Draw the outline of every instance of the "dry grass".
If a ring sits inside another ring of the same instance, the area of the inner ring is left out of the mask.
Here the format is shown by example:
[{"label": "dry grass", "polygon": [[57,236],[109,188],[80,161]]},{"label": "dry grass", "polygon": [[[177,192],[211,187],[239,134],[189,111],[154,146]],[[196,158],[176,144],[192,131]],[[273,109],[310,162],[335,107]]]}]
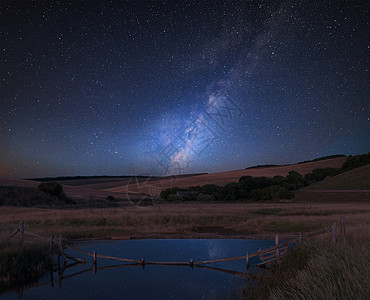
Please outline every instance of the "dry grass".
[{"label": "dry grass", "polygon": [[309,241],[308,246],[302,246],[290,251],[286,260],[277,268],[272,273],[264,274],[260,287],[252,295],[249,299],[364,299],[369,296],[369,292],[370,284],[366,275],[370,270],[370,253],[368,250],[370,246],[369,232],[368,228],[364,233],[357,230],[350,232],[350,236],[345,244],[340,239],[336,245],[329,242],[319,244],[322,246],[311,246],[317,245],[317,241]]},{"label": "dry grass", "polygon": [[20,284],[30,281],[34,281],[41,277],[48,269],[49,271],[52,261],[48,253],[47,248],[40,245],[28,245],[27,247],[23,247],[16,243],[0,243],[0,292],[6,291],[8,289],[13,288]]},{"label": "dry grass", "polygon": [[368,250],[370,246],[370,235],[369,216],[364,213],[359,213],[354,219],[352,215],[346,217],[351,219],[351,223],[346,230],[346,244],[339,230],[337,231],[336,244],[332,244],[330,232],[305,239],[303,244],[291,249],[286,259],[282,263],[266,272],[259,273],[258,284],[245,284],[244,293],[238,298],[249,299],[364,299],[369,296],[370,286],[367,275],[370,270],[370,254]]},{"label": "dry grass", "polygon": [[3,207],[0,212],[0,238],[4,238],[9,235],[19,221],[23,220],[27,230],[46,235],[62,233],[64,237],[73,238],[104,238],[119,237],[123,238],[138,237],[217,237],[261,235],[272,235],[278,233],[289,235],[313,231],[330,227],[332,221],[338,221],[341,215],[346,215],[348,228],[370,227],[370,203],[315,204],[293,203],[286,204],[272,203],[227,204],[223,203],[193,203],[177,204],[163,204],[147,207],[96,208],[82,209],[47,209]]},{"label": "dry grass", "polygon": [[251,169],[246,169],[227,172],[208,174],[196,176],[177,178],[167,178],[160,180],[156,179],[127,185],[118,186],[113,188],[108,189],[106,191],[123,193],[130,192],[138,192],[150,194],[158,197],[161,190],[175,186],[183,188],[199,185],[211,184],[224,185],[231,182],[238,182],[240,177],[248,175],[255,177],[261,176],[272,177],[276,175],[286,176],[290,170],[294,170],[303,175],[310,172],[314,169],[319,168],[326,168],[330,167],[337,168],[341,167],[347,159],[346,157],[341,157],[332,159],[284,166],[272,167],[267,167]]},{"label": "dry grass", "polygon": [[[276,175],[286,176],[290,170],[294,170],[303,175],[312,171],[313,169],[330,167],[337,168],[341,167],[347,159],[346,157],[340,157],[326,160],[283,166],[248,169],[192,176],[187,176],[156,178],[143,178],[119,179],[115,178],[89,179],[59,181],[63,186],[67,196],[73,198],[79,198],[96,200],[97,199],[104,199],[111,194],[117,199],[124,199],[139,200],[144,196],[136,194],[147,194],[158,198],[161,191],[167,188],[176,186],[184,188],[192,186],[210,184],[224,185],[231,182],[238,182],[240,177],[248,175],[256,177],[261,176],[272,177]],[[0,185],[7,186],[20,186],[37,187],[39,182],[34,181],[0,178]]]},{"label": "dry grass", "polygon": [[354,169],[341,174],[339,174],[333,177],[327,178],[323,181],[317,182],[303,189],[312,190],[370,190],[370,164],[360,167]]}]

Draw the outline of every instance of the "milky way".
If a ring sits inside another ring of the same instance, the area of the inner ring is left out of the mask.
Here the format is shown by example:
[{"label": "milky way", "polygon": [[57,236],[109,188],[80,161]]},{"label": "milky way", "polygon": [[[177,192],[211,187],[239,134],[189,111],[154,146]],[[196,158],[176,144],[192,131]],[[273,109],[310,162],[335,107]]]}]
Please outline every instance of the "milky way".
[{"label": "milky way", "polygon": [[369,52],[369,5],[364,1],[154,1],[54,1],[42,2],[0,1],[0,176],[23,178],[49,176],[88,175],[156,175],[233,170],[260,164],[287,164],[333,154],[357,154],[369,152],[370,146]]}]

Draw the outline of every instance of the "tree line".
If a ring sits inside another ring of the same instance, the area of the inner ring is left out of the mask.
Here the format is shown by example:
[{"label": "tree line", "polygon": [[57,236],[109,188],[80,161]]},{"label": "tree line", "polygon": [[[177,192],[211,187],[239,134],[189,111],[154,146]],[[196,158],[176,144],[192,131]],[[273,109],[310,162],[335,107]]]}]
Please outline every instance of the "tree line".
[{"label": "tree line", "polygon": [[292,199],[294,196],[294,191],[300,188],[322,180],[328,176],[333,176],[370,163],[370,153],[361,155],[350,156],[341,168],[318,168],[303,176],[299,173],[293,170],[289,171],[288,175],[284,177],[278,175],[271,178],[267,177],[261,177],[243,176],[236,182],[229,183],[223,186],[212,184],[208,184],[201,186],[196,186],[185,188],[174,187],[161,191],[160,195],[162,199],[169,201],[219,201],[228,202],[244,200],[251,200],[255,201],[277,199]]}]

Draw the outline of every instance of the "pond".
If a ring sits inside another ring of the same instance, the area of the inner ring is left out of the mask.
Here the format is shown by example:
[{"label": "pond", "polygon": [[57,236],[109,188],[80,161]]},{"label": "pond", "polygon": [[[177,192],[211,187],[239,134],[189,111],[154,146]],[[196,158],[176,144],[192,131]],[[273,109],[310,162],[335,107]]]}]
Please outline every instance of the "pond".
[{"label": "pond", "polygon": [[[39,280],[38,284],[21,288],[17,291],[8,292],[0,295],[0,299],[141,299],[179,299],[226,298],[243,284],[244,278],[238,272],[246,272],[246,260],[240,260],[214,263],[205,265],[214,269],[185,266],[139,265],[123,266],[120,262],[98,258],[96,273],[93,269],[92,257],[68,249],[67,254],[87,260],[87,264],[78,264],[65,269],[62,274],[56,272],[47,274]],[[232,239],[150,239],[146,240],[106,241],[81,242],[73,246],[91,253],[95,250],[98,254],[140,260],[144,256],[146,261],[187,262],[192,258],[196,261],[201,261],[221,258],[243,256],[247,253],[255,253],[259,248],[264,249],[274,244],[274,241],[258,240]],[[251,259],[250,266],[259,261],[257,257]],[[104,268],[109,266],[117,266],[114,268]],[[230,270],[234,272],[226,272],[222,270]]]}]

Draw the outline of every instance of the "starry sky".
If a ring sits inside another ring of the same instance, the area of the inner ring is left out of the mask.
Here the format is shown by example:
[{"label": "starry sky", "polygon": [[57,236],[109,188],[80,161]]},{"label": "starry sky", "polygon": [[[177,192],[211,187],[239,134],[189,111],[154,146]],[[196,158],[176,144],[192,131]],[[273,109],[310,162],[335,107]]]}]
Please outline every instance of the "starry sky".
[{"label": "starry sky", "polygon": [[287,164],[334,154],[362,154],[370,151],[370,123],[369,62],[370,46],[369,1],[291,1],[215,1],[200,0],[186,1],[1,1],[0,5],[0,176],[18,178],[87,175],[160,175],[233,170],[260,164]]}]

